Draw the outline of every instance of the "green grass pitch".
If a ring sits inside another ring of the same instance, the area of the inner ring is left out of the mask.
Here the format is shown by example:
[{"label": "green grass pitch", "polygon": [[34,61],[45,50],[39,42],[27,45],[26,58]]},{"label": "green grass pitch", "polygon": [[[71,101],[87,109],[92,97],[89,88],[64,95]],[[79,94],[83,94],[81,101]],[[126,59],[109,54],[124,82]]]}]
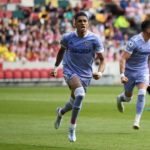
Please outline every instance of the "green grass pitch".
[{"label": "green grass pitch", "polygon": [[71,112],[67,113],[63,119],[62,127],[58,130],[54,129],[54,121],[56,116],[55,111],[57,106],[63,106],[67,100],[69,95],[69,91],[67,87],[1,87],[0,90],[0,150],[150,150],[150,113],[149,109],[150,105],[150,96],[147,94],[147,100],[144,112],[142,117],[140,130],[136,131],[132,129],[133,122],[135,114],[135,104],[137,96],[136,97],[137,90],[134,91],[134,96],[133,101],[125,105],[125,113],[118,113],[116,106],[116,96],[122,92],[122,87],[118,86],[99,86],[97,87],[89,87],[87,94],[84,100],[83,106],[78,119],[77,130],[77,141],[74,143],[70,143],[68,140],[68,130]]}]

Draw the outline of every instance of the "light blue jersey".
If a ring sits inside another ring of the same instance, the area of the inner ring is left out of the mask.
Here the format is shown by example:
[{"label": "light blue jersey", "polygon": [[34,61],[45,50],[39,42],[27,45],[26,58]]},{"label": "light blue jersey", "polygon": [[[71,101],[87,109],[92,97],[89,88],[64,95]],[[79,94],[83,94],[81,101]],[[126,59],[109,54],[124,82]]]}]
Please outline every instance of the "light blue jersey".
[{"label": "light blue jersey", "polygon": [[126,69],[129,70],[139,72],[148,72],[148,56],[150,53],[150,40],[147,42],[145,42],[143,38],[142,33],[139,34],[134,36],[129,40],[129,41],[126,48],[127,49],[125,50],[131,54],[131,56],[126,62]]},{"label": "light blue jersey", "polygon": [[88,33],[82,38],[78,36],[76,32],[72,32],[64,34],[61,41],[61,45],[66,49],[63,60],[64,74],[64,75],[68,75],[72,76],[74,74],[78,75],[78,76],[84,80],[85,79],[90,79],[92,76],[92,64],[96,53],[101,53],[105,50],[104,49],[103,45],[99,37],[93,33],[88,31]]},{"label": "light blue jersey", "polygon": [[136,84],[141,83],[145,83],[147,86],[149,83],[149,74],[148,61],[148,57],[150,53],[150,40],[146,42],[145,42],[143,38],[142,33],[141,33],[132,37],[129,41],[126,48],[126,51],[131,54],[131,57],[126,61],[125,72],[125,76],[129,77],[128,78],[128,82],[124,84],[125,90],[127,92],[131,92]]}]

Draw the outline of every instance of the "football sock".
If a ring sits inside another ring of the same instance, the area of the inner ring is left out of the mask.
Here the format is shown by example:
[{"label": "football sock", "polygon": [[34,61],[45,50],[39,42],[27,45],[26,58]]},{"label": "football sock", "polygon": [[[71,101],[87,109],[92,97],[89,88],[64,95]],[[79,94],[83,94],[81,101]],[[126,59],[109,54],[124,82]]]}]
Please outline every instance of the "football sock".
[{"label": "football sock", "polygon": [[136,106],[136,113],[138,114],[142,114],[145,104],[145,96],[143,95],[138,95],[138,98]]},{"label": "football sock", "polygon": [[130,102],[132,98],[133,97],[128,97],[124,95],[126,94],[122,93],[119,95],[120,100],[123,102]]},{"label": "football sock", "polygon": [[71,124],[75,124],[76,122],[76,120],[80,111],[81,107],[77,107],[75,106],[80,105],[76,103],[81,103],[81,102],[83,98],[82,96],[77,96],[75,100],[75,101],[72,111]]},{"label": "football sock", "polygon": [[71,129],[75,129],[76,128],[76,124],[72,124],[71,122],[70,127]]},{"label": "football sock", "polygon": [[63,115],[67,112],[71,110],[72,110],[72,105],[74,100],[71,96],[70,99],[61,110],[61,115]]},{"label": "football sock", "polygon": [[136,114],[135,121],[138,121],[139,122],[143,111],[144,109],[145,104],[145,100],[146,90],[144,89],[140,89],[138,93],[138,97],[136,107]]},{"label": "football sock", "polygon": [[85,93],[84,88],[83,87],[79,87],[77,88],[76,88],[74,93],[75,97],[75,100],[73,106],[71,120],[71,124],[76,124],[76,121],[79,113],[82,106],[82,100],[84,99]]}]

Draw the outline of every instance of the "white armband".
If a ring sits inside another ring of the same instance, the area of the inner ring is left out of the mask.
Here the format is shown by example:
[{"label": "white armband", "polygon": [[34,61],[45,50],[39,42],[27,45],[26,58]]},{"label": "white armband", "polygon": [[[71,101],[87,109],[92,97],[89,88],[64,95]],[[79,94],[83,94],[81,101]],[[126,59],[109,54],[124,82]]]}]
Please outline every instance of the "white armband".
[{"label": "white armband", "polygon": [[124,73],[121,73],[120,75],[121,79],[123,77],[125,77]]},{"label": "white armband", "polygon": [[98,74],[101,78],[102,76],[102,72],[98,72]]}]

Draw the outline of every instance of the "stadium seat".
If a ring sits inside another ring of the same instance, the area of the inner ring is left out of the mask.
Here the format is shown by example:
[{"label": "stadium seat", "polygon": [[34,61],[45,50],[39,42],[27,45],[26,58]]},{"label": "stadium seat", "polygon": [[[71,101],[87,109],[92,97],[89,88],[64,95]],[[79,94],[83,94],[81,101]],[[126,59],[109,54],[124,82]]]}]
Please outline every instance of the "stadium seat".
[{"label": "stadium seat", "polygon": [[19,69],[14,69],[13,72],[13,78],[16,79],[22,79],[22,71]]},{"label": "stadium seat", "polygon": [[4,17],[9,18],[11,18],[13,14],[12,15],[12,11],[5,11],[4,16]]},{"label": "stadium seat", "polygon": [[63,69],[61,68],[60,67],[57,71],[57,76],[55,77],[59,78],[63,78],[64,74],[63,73]]},{"label": "stadium seat", "polygon": [[4,70],[3,69],[3,63],[0,63],[0,71]]},{"label": "stadium seat", "polygon": [[92,7],[93,1],[89,0],[82,0],[82,6],[86,6],[86,8],[91,8]]},{"label": "stadium seat", "polygon": [[4,72],[2,71],[0,71],[0,79],[4,79]]},{"label": "stadium seat", "polygon": [[23,69],[22,72],[22,78],[25,79],[30,79],[31,77],[31,71],[28,69]]},{"label": "stadium seat", "polygon": [[10,2],[14,4],[20,3],[22,1],[20,0],[11,0]]},{"label": "stadium seat", "polygon": [[0,0],[0,4],[7,4],[8,2],[8,0]]},{"label": "stadium seat", "polygon": [[4,17],[4,13],[3,10],[0,10],[0,18],[3,18]]},{"label": "stadium seat", "polygon": [[11,69],[5,69],[4,72],[4,78],[7,79],[13,79],[13,70]]},{"label": "stadium seat", "polygon": [[38,69],[31,69],[31,78],[40,78],[40,73]]},{"label": "stadium seat", "polygon": [[40,76],[40,78],[49,78],[50,77],[50,73],[49,69],[41,69],[39,70]]}]

